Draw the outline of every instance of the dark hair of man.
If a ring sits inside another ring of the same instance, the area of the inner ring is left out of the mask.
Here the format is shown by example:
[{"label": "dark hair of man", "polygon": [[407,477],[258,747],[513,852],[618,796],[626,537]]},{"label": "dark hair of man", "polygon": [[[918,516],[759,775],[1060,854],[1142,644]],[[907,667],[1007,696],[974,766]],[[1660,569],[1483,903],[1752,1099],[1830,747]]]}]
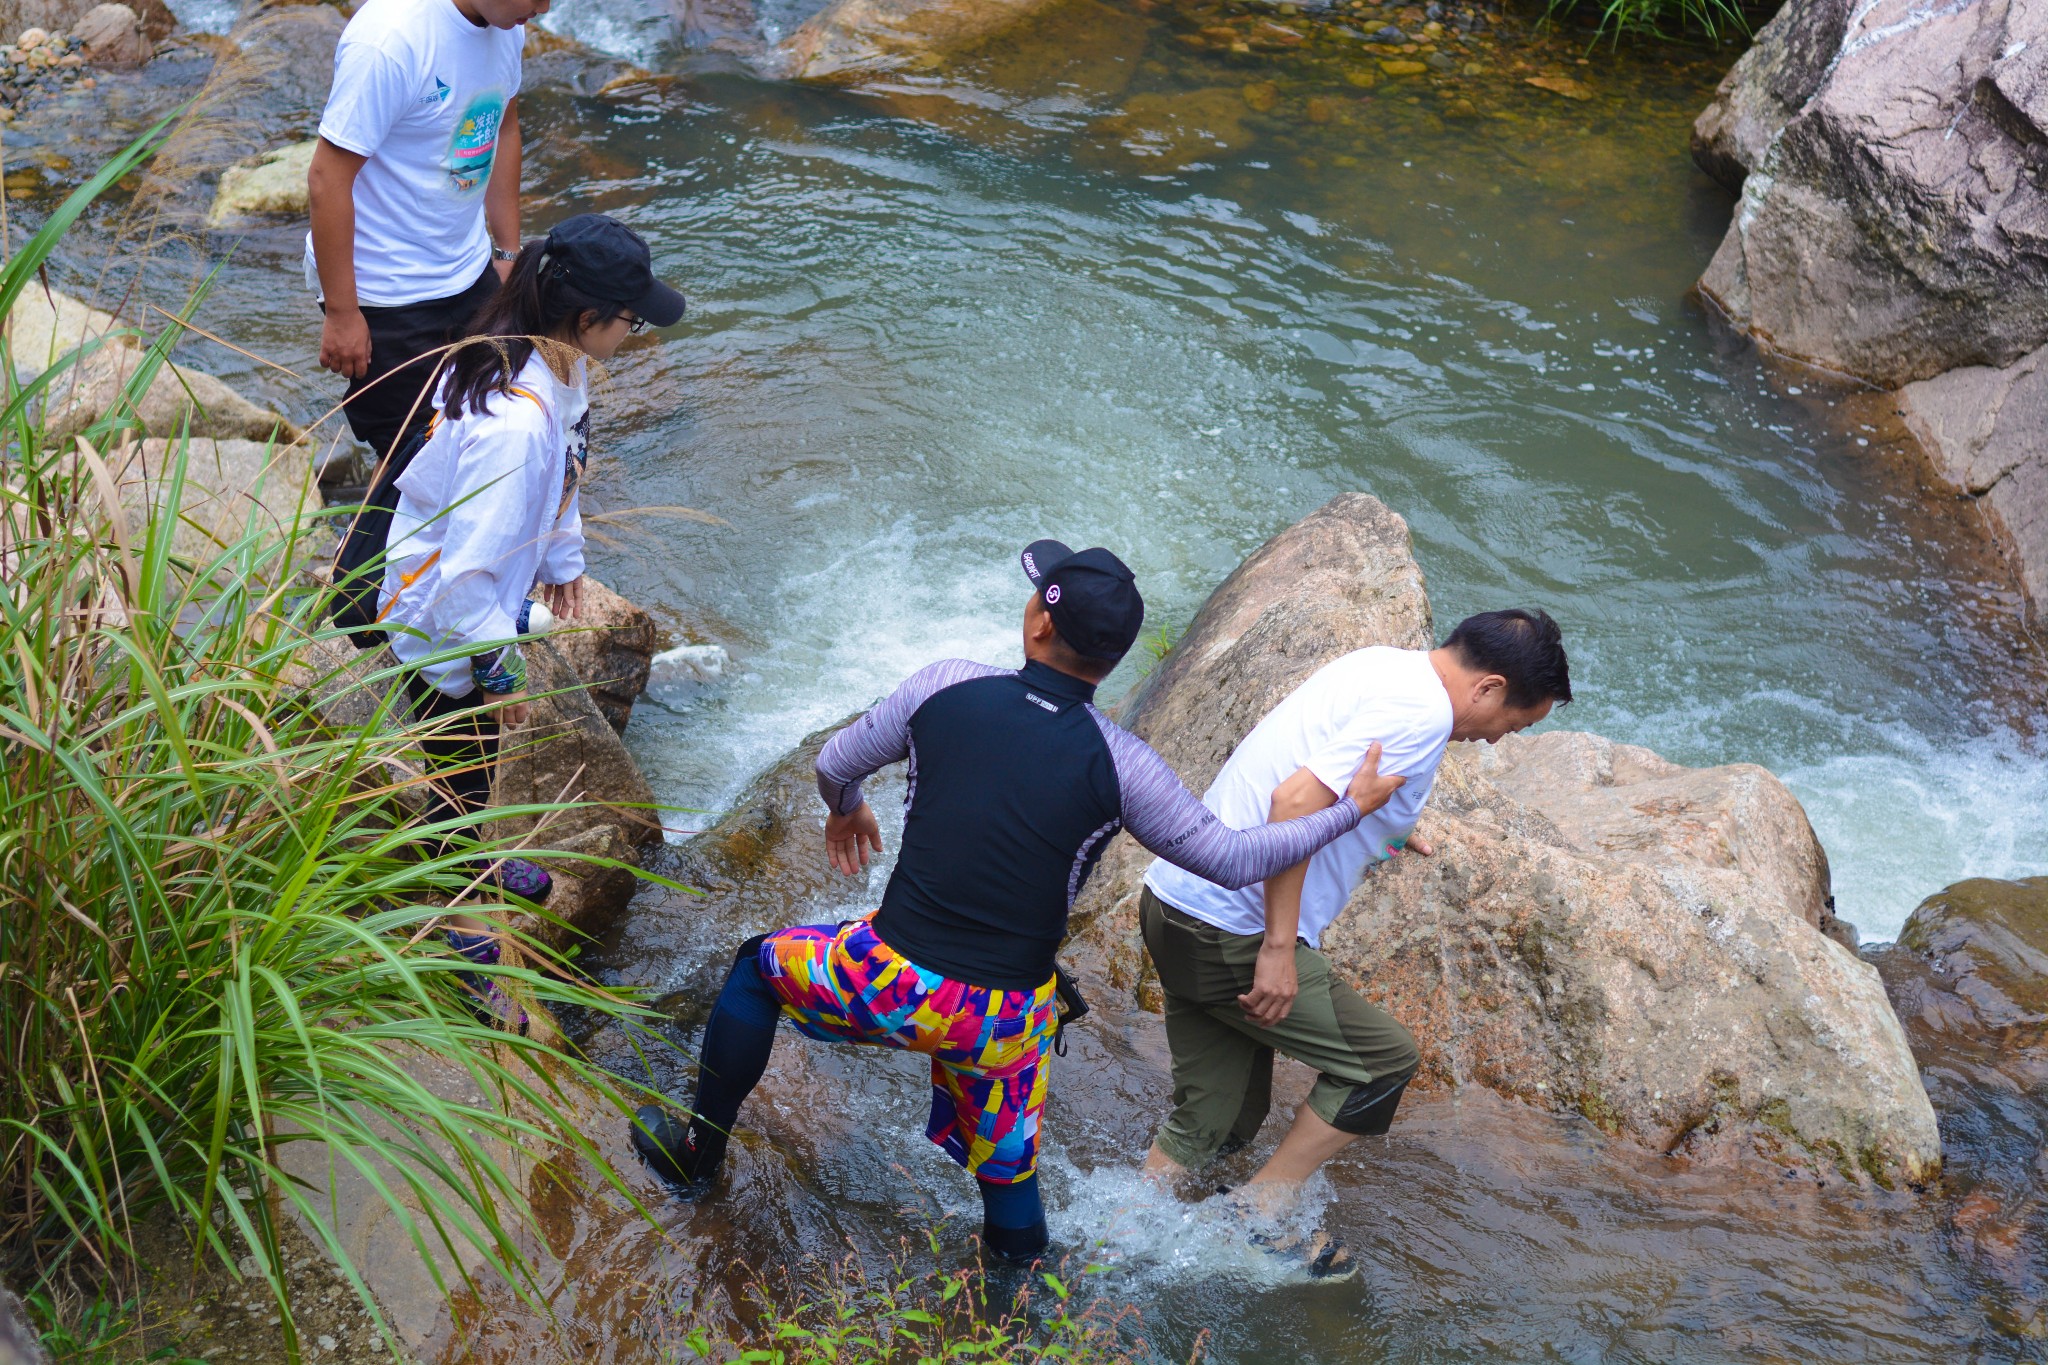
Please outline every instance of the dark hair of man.
[{"label": "dark hair of man", "polygon": [[1502,676],[1507,684],[1506,703],[1513,708],[1526,709],[1550,700],[1563,705],[1572,701],[1568,662],[1557,623],[1542,610],[1507,609],[1480,613],[1461,621],[1446,640],[1444,647],[1453,651],[1466,666]]},{"label": "dark hair of man", "polygon": [[476,340],[454,352],[443,412],[453,420],[467,411],[482,413],[490,396],[507,393],[535,350],[534,337],[556,337],[575,328],[602,326],[629,311],[625,304],[596,299],[571,284],[555,263],[545,260],[545,238],[528,242],[518,254],[503,285],[469,325]]}]

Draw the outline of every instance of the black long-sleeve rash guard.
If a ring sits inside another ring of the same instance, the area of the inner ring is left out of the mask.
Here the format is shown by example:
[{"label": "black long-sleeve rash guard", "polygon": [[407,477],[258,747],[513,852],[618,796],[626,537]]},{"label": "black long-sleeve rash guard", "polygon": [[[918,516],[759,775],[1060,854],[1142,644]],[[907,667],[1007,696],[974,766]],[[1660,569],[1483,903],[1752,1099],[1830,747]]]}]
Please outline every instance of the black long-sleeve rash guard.
[{"label": "black long-sleeve rash guard", "polygon": [[902,850],[873,925],[884,942],[922,968],[977,986],[1030,991],[1049,980],[1071,907],[1111,836],[1125,827],[1146,849],[1212,882],[1235,889],[1275,875],[1358,825],[1360,809],[1350,798],[1298,819],[1238,831],[1223,824],[1143,741],[1118,727],[1093,705],[1094,686],[1036,661],[1014,671],[956,659],[925,667],[826,745],[816,763],[820,791],[831,810],[848,815],[862,804],[861,781],[890,762],[910,760]]}]

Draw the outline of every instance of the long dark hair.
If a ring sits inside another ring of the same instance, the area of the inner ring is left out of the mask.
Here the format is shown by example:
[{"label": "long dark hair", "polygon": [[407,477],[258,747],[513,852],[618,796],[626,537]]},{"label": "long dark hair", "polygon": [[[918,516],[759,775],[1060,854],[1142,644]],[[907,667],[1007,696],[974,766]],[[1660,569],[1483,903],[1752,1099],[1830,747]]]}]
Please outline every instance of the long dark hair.
[{"label": "long dark hair", "polygon": [[533,354],[535,337],[552,337],[563,331],[565,322],[582,327],[603,325],[629,311],[624,304],[596,299],[574,286],[556,263],[547,259],[546,239],[535,239],[522,246],[503,285],[470,323],[471,341],[453,352],[443,411],[452,420],[467,411],[482,413],[490,396],[506,393]]}]

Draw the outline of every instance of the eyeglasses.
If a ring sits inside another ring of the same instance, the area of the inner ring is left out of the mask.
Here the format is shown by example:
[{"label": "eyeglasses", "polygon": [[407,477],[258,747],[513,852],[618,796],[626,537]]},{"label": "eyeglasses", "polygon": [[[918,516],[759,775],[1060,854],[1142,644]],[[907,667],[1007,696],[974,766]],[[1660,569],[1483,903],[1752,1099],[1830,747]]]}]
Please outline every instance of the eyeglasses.
[{"label": "eyeglasses", "polygon": [[627,315],[630,319],[628,328],[629,334],[640,334],[648,327],[649,323],[645,318],[631,315]]}]

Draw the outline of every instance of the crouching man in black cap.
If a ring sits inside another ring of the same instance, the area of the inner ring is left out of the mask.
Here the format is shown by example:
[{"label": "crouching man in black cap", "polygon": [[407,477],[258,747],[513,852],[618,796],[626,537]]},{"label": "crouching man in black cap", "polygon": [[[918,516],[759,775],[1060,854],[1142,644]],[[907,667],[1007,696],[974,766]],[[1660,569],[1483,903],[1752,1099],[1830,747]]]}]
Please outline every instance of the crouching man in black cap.
[{"label": "crouching man in black cap", "polygon": [[651,1105],[636,1116],[634,1146],[666,1178],[699,1191],[714,1179],[742,1103],[764,1074],[780,1017],[813,1038],[913,1050],[932,1057],[933,1100],[926,1135],[976,1178],[985,1205],[984,1243],[1002,1257],[1028,1261],[1049,1241],[1034,1168],[1056,1016],[1055,959],[1070,908],[1110,838],[1121,828],[1158,855],[1220,886],[1252,887],[1342,836],[1387,801],[1402,779],[1379,777],[1377,749],[1367,754],[1336,804],[1297,819],[1238,831],[1220,822],[1145,743],[1119,728],[1092,704],[1095,691],[1140,634],[1144,607],[1131,572],[1112,552],[1037,541],[1021,557],[1034,591],[1023,614],[1024,668],[1014,670],[954,659],[928,666],[825,745],[817,764],[829,861],[854,876],[882,846],[876,818],[861,795],[861,781],[892,761],[912,761],[901,855],[876,913],[859,921],[785,929],[742,943],[706,1030],[692,1119],[685,1125]]}]

